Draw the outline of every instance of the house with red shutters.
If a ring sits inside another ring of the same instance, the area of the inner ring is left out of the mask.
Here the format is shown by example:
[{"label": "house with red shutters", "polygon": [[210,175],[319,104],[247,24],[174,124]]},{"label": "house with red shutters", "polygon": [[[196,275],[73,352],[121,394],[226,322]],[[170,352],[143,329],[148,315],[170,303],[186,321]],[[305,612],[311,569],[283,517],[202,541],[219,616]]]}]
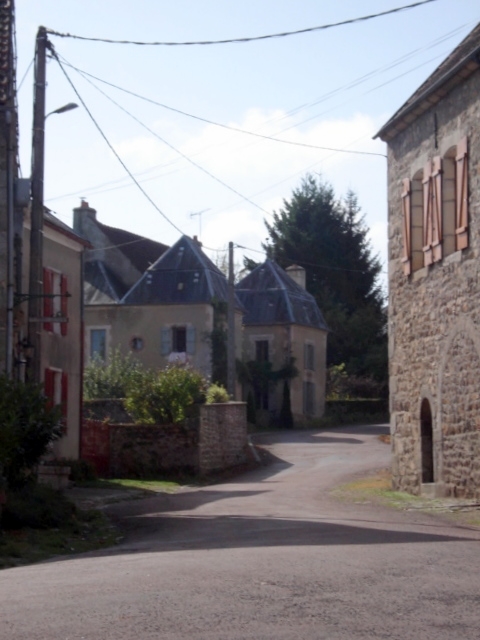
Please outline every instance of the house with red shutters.
[{"label": "house with red shutters", "polygon": [[[53,404],[62,406],[63,437],[53,444],[52,456],[56,458],[78,459],[80,452],[81,409],[82,405],[83,339],[83,278],[82,274],[83,252],[90,244],[46,209],[44,214],[43,237],[43,309],[35,330],[40,334],[40,380],[44,385],[44,391]],[[20,304],[16,315],[14,343],[17,347],[16,362],[20,363],[29,357],[27,339],[26,312]],[[27,278],[29,271],[29,251],[30,222],[27,215],[23,226],[23,260],[22,273],[23,277],[22,290],[27,292]],[[24,306],[28,296],[24,296]]]}]

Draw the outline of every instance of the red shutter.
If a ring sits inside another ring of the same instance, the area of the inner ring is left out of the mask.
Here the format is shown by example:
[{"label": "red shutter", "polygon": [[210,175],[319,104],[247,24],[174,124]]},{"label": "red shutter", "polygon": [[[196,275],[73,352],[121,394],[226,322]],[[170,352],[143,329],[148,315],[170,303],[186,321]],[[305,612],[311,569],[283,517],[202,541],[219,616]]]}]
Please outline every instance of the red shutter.
[{"label": "red shutter", "polygon": [[[53,274],[51,270],[44,268],[43,271],[43,292],[44,296],[43,301],[43,313],[44,317],[51,318],[53,315],[53,298],[49,296],[53,293]],[[51,332],[53,331],[53,324],[50,322],[44,322],[44,330]]]},{"label": "red shutter", "polygon": [[430,161],[424,166],[423,179],[423,240],[424,266],[430,265],[433,261],[432,243],[433,239],[433,202],[432,179],[432,174],[431,163]]},{"label": "red shutter", "polygon": [[61,403],[62,417],[63,433],[65,434],[67,431],[67,426],[68,404],[68,374],[62,371],[61,378]]},{"label": "red shutter", "polygon": [[443,237],[442,216],[442,178],[443,170],[441,157],[438,156],[433,159],[432,184],[432,239],[433,261],[436,262],[442,260],[442,241]]},{"label": "red shutter", "polygon": [[55,372],[50,369],[46,368],[44,372],[44,391],[45,395],[48,399],[47,406],[51,408],[54,404],[54,390],[55,376]]},{"label": "red shutter", "polygon": [[403,179],[402,206],[402,213],[403,249],[401,261],[403,265],[404,274],[408,276],[411,272],[411,180],[407,179]]},{"label": "red shutter", "polygon": [[[67,285],[67,277],[63,275],[61,277],[61,314],[63,319],[68,320],[68,308]],[[60,324],[61,328],[61,335],[66,337],[68,329],[68,322],[64,322]]]},{"label": "red shutter", "polygon": [[460,250],[468,247],[468,157],[467,138],[463,138],[457,145],[456,166],[456,249]]}]

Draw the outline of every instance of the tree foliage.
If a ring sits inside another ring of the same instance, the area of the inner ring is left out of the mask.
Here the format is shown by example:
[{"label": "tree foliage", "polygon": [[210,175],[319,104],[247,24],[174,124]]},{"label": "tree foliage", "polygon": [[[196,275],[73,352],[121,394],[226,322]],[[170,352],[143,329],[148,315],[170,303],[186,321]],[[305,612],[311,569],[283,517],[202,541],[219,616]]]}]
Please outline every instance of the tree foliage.
[{"label": "tree foliage", "polygon": [[126,357],[118,349],[109,352],[106,363],[98,357],[94,357],[85,367],[83,380],[84,388],[84,396],[85,400],[112,398],[122,398],[126,397],[129,387],[137,381],[142,375],[143,367],[139,361],[134,359],[129,353]]},{"label": "tree foliage", "polygon": [[207,388],[207,382],[200,373],[188,367],[178,366],[169,366],[161,371],[146,371],[129,387],[125,401],[125,406],[137,424],[169,424],[182,422],[187,416],[189,407],[195,403],[204,402]]},{"label": "tree foliage", "polygon": [[3,374],[0,378],[0,476],[4,476],[10,489],[18,488],[35,479],[34,469],[42,457],[46,453],[51,442],[60,438],[62,434],[61,415],[60,407],[52,407],[43,392],[42,386],[30,383],[23,383],[9,379]]},{"label": "tree foliage", "polygon": [[288,201],[284,200],[283,208],[274,213],[272,224],[266,223],[269,235],[264,248],[269,256],[284,268],[297,263],[305,268],[307,290],[314,295],[330,329],[327,359],[329,366],[345,363],[348,372],[357,375],[370,375],[380,380],[385,379],[387,375],[385,303],[378,278],[381,270],[381,262],[372,252],[368,237],[368,231],[356,195],[350,190],[342,201],[337,199],[331,186],[318,177],[307,175]]}]

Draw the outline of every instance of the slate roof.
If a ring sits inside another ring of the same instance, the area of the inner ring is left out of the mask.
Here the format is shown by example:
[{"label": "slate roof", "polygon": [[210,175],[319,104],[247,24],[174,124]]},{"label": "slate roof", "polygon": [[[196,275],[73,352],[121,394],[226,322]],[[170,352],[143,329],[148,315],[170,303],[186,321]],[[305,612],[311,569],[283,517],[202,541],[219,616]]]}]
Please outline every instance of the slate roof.
[{"label": "slate roof", "polygon": [[227,281],[225,276],[220,270],[203,252],[199,244],[187,236],[183,236],[154,263],[149,267],[142,277],[127,293],[121,301],[124,304],[138,305],[143,304],[189,304],[210,303],[215,299],[227,301]]},{"label": "slate roof", "polygon": [[105,225],[96,220],[96,225],[106,236],[113,246],[117,247],[141,274],[160,257],[168,248],[168,246],[125,230]]},{"label": "slate roof", "polygon": [[244,325],[255,325],[294,324],[314,327],[320,329],[329,330],[314,297],[293,280],[287,273],[272,260],[267,259],[264,263],[258,266],[236,285],[236,295],[245,308]]},{"label": "slate roof", "polygon": [[106,263],[100,260],[89,261],[84,263],[84,296],[85,304],[105,304],[118,303],[129,289],[115,274]]},{"label": "slate roof", "polygon": [[70,227],[64,223],[54,215],[48,208],[44,207],[44,221],[45,225],[50,227],[56,230],[66,236],[74,240],[80,244],[86,247],[91,246],[88,240],[78,234]]},{"label": "slate roof", "polygon": [[389,120],[375,136],[385,141],[392,139],[401,131],[407,128],[409,124],[438,102],[455,87],[480,68],[480,22],[412,95]]}]

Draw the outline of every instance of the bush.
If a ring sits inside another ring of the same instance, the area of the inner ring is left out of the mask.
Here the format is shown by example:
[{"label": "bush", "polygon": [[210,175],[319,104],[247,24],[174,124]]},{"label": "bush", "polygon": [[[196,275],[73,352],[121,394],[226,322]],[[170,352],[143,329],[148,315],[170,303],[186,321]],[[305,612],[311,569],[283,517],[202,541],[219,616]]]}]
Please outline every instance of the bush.
[{"label": "bush", "polygon": [[206,381],[200,373],[188,367],[170,366],[159,372],[148,371],[130,387],[125,402],[125,406],[137,424],[168,424],[182,422],[187,416],[188,409],[191,405],[205,401]]},{"label": "bush", "polygon": [[62,431],[60,407],[51,407],[43,392],[42,385],[21,382],[9,379],[5,376],[0,376],[0,475],[4,476],[10,488],[18,488],[35,479],[34,469],[43,455],[46,453],[51,442],[61,437]]},{"label": "bush", "polygon": [[221,403],[227,403],[231,400],[227,390],[223,386],[216,384],[212,384],[208,389],[206,395],[206,404]]},{"label": "bush", "polygon": [[116,398],[126,398],[130,386],[137,384],[144,374],[144,370],[140,362],[134,359],[131,355],[123,356],[118,348],[109,352],[106,363],[97,356],[91,360],[84,370],[84,398],[87,400],[93,399]]},{"label": "bush", "polygon": [[76,509],[74,505],[59,492],[45,485],[39,484],[34,486],[26,487],[8,492],[6,504],[2,512],[1,524],[3,529],[19,529],[25,527],[36,529],[45,529],[62,526],[74,517]]}]

